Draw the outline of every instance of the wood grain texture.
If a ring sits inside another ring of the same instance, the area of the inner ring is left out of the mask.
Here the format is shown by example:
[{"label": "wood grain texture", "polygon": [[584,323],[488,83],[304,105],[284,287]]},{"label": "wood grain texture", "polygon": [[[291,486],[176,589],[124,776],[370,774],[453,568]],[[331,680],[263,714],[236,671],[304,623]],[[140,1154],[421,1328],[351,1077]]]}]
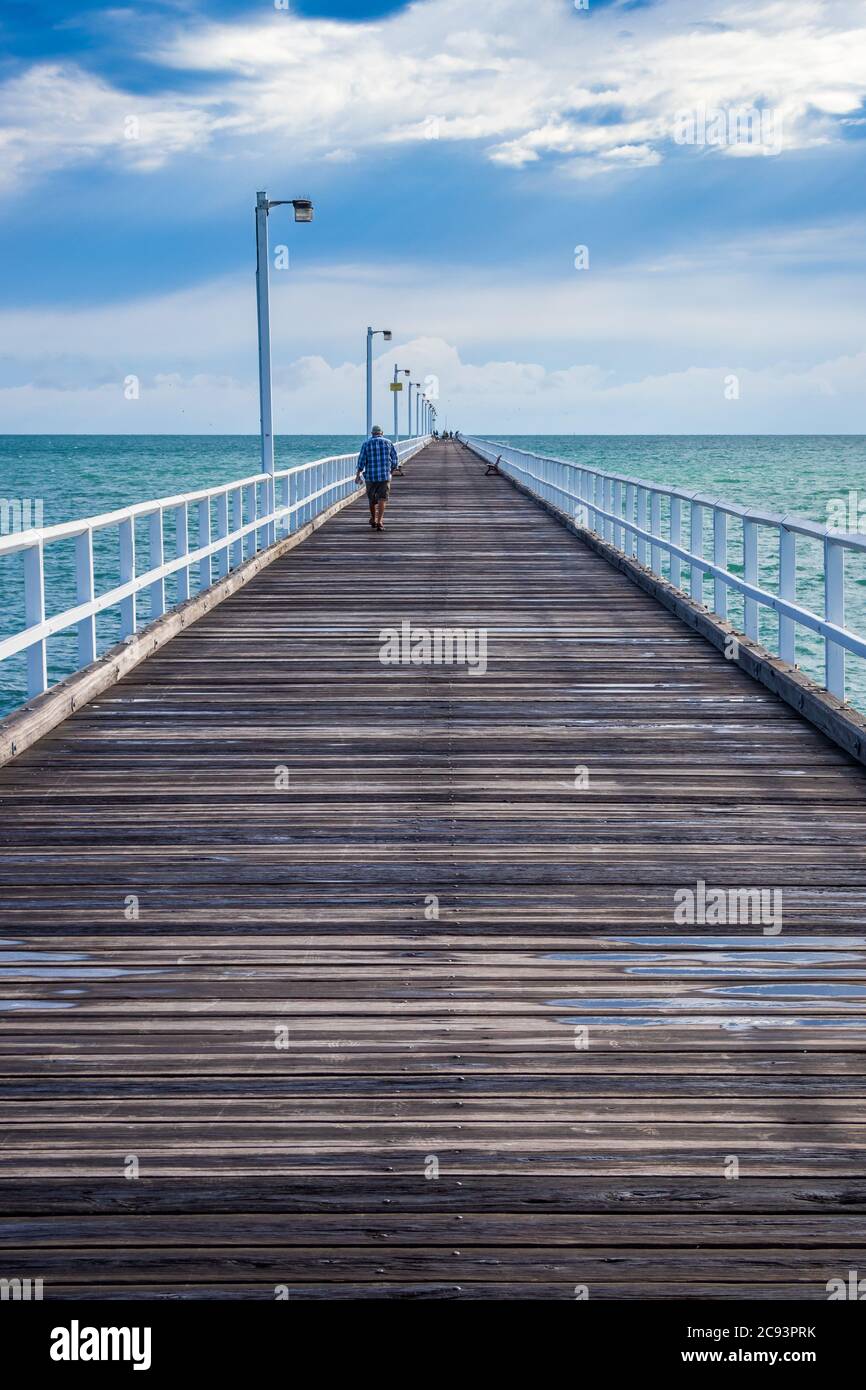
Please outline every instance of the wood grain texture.
[{"label": "wood grain texture", "polygon": [[[44,1278],[46,1298],[273,1298],[279,1285],[293,1298],[572,1298],[579,1283],[595,1298],[824,1299],[827,1281],[863,1265],[866,1204],[866,773],[832,744],[541,509],[453,442],[429,447],[394,484],[385,534],[371,533],[363,506],[350,506],[1,771],[0,1276]],[[408,619],[414,627],[485,629],[487,673],[456,665],[382,665],[379,633]],[[780,891],[783,928],[770,934],[751,921],[676,922],[675,894],[701,880],[712,888]]]}]

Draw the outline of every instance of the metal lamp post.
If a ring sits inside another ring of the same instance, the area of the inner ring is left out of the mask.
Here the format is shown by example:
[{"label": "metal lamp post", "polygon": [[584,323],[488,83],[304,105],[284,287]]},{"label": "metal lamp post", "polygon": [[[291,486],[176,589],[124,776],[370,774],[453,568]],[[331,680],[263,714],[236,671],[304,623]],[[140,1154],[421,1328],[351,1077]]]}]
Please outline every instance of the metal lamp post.
[{"label": "metal lamp post", "polygon": [[421,403],[421,383],[414,383],[416,392],[415,433],[417,437],[420,433]]},{"label": "metal lamp post", "polygon": [[395,362],[394,367],[394,376],[391,388],[393,396],[394,430],[394,439],[395,445],[399,440],[399,424],[398,405],[400,393],[402,389],[402,383],[399,382],[399,375],[401,371],[407,378],[410,374],[410,369],[401,369]]},{"label": "metal lamp post", "polygon": [[392,334],[390,330],[376,330],[368,326],[366,344],[366,437],[370,436],[372,429],[372,344],[374,336],[381,334],[386,342],[391,340]]},{"label": "metal lamp post", "polygon": [[272,516],[275,509],[273,420],[269,290],[268,216],[271,208],[292,203],[295,222],[311,222],[313,218],[313,204],[309,199],[269,200],[265,191],[258,191],[256,205],[256,270],[261,449],[262,471],[268,475],[266,510],[271,519],[267,525],[267,537],[270,544],[275,538],[275,524]]}]

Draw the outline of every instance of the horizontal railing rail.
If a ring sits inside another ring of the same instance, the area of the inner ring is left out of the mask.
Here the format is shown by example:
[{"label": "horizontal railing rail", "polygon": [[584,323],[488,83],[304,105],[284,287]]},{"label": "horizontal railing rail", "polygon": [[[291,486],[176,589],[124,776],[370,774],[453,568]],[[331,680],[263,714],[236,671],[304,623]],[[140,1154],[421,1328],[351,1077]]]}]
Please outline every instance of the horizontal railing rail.
[{"label": "horizontal railing rail", "polygon": [[[201,592],[272,543],[294,533],[333,504],[355,492],[356,452],[309,461],[271,474],[261,473],[189,492],[138,503],[112,512],[0,536],[0,559],[18,553],[23,557],[24,626],[0,641],[0,661],[26,653],[28,698],[48,689],[47,639],[71,628],[77,628],[77,670],[93,662],[97,657],[96,616],[108,610],[120,609],[120,638],[133,637],[141,623],[137,599],[146,590],[150,600],[148,622],[188,599],[195,579]],[[51,544],[74,539],[76,604],[46,617],[45,551]],[[94,534],[117,527],[119,542],[119,583],[97,594],[94,586]],[[148,522],[148,569],[136,572],[136,521]],[[395,445],[402,464],[427,443],[430,436],[417,436]],[[166,518],[173,517],[174,555],[166,559]],[[167,606],[166,579],[177,575],[177,597]],[[196,544],[190,549],[190,509],[195,509]]]},{"label": "horizontal railing rail", "polygon": [[[578,462],[532,453],[503,443],[469,436],[463,440],[488,462],[498,462],[498,470],[650,570],[698,603],[704,604],[704,579],[712,580],[713,605],[705,605],[721,619],[728,619],[728,591],[739,593],[743,601],[743,631],[750,640],[759,641],[759,613],[762,608],[776,615],[776,653],[788,664],[795,665],[797,627],[806,628],[823,642],[825,689],[841,700],[845,700],[846,652],[866,659],[866,639],[845,625],[845,552],[866,553],[866,535],[837,530],[795,515],[742,506],[702,492],[676,488],[637,477],[597,469]],[[823,615],[797,601],[797,538],[802,536],[823,546]],[[774,565],[778,574],[778,593],[766,588],[759,575],[759,527],[775,530]],[[727,521],[732,516],[743,525],[739,559],[732,561]],[[683,565],[689,568],[688,590],[683,581]],[[712,559],[706,553],[706,531],[712,548]],[[688,544],[683,533],[687,521]]]}]

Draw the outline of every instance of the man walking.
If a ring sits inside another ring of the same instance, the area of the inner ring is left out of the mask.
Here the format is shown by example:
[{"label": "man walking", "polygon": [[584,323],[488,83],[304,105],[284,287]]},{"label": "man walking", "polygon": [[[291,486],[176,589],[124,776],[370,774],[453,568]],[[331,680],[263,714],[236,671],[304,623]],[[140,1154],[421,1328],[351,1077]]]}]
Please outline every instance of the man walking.
[{"label": "man walking", "polygon": [[383,515],[390,492],[390,476],[400,466],[395,446],[383,436],[382,428],[377,425],[372,428],[372,434],[364,443],[359,454],[355,483],[364,477],[370,510],[370,526],[379,531],[384,531]]}]

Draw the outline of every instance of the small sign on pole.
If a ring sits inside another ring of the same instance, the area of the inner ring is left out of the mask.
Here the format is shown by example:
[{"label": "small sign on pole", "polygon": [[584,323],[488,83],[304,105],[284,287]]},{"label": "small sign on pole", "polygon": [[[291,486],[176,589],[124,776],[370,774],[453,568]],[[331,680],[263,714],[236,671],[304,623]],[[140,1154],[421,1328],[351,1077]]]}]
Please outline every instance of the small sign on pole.
[{"label": "small sign on pole", "polygon": [[403,383],[399,382],[393,382],[389,384],[391,392],[402,391],[403,387]]}]

